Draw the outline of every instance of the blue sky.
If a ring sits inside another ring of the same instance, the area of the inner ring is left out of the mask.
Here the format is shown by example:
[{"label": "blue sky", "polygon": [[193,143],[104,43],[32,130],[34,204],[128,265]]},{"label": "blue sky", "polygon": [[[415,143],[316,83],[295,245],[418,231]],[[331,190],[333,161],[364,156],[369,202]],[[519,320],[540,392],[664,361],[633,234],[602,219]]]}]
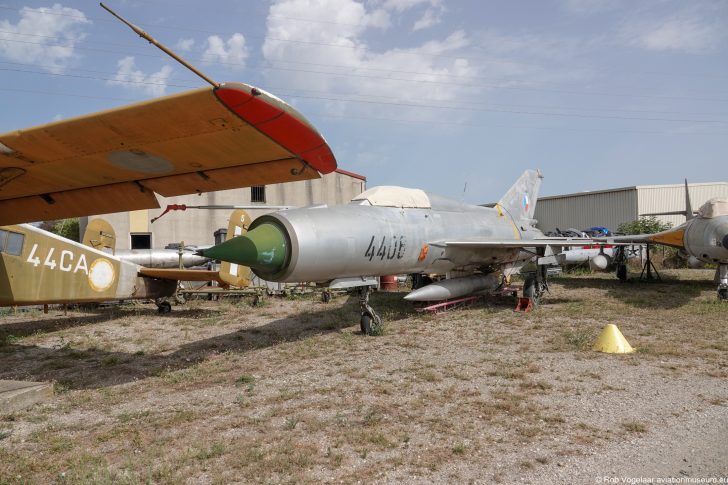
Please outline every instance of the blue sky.
[{"label": "blue sky", "polygon": [[[342,168],[367,175],[370,186],[387,184],[416,187],[471,202],[495,201],[526,168],[540,168],[546,177],[540,194],[549,195],[632,185],[727,180],[728,165],[728,1],[610,0],[476,1],[414,0],[279,0],[264,2],[218,0],[214,2],[109,0],[109,5],[218,81],[240,81],[262,87],[297,107],[326,136]],[[152,47],[93,2],[72,0],[55,3],[34,1],[0,2],[0,133],[205,85],[202,81]]]}]

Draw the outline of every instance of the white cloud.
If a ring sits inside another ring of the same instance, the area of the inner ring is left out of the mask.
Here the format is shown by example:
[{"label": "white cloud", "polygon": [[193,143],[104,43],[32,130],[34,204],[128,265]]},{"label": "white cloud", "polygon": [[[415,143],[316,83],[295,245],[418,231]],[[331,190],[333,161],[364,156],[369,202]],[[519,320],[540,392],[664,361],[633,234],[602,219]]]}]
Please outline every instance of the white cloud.
[{"label": "white cloud", "polygon": [[620,35],[623,42],[643,49],[655,51],[679,51],[695,53],[711,50],[718,45],[721,39],[725,34],[714,21],[692,12],[679,13],[667,18],[657,19],[633,20],[623,25]]},{"label": "white cloud", "polygon": [[436,7],[432,7],[428,8],[420,19],[416,21],[413,27],[413,31],[424,29],[440,23],[445,9],[441,6]]},{"label": "white cloud", "polygon": [[171,66],[165,65],[157,72],[147,75],[136,67],[134,56],[128,56],[118,61],[118,70],[113,80],[106,82],[110,85],[120,85],[129,90],[140,92],[152,96],[160,96],[165,94],[168,80],[173,70]]},{"label": "white cloud", "polygon": [[81,11],[55,4],[50,8],[37,8],[23,7],[20,11],[20,19],[16,25],[7,20],[0,20],[0,56],[16,61],[35,64],[55,73],[63,72],[68,65],[78,57],[75,51],[75,46],[87,36],[82,30],[82,26],[91,23]]},{"label": "white cloud", "polygon": [[408,10],[421,5],[438,5],[442,2],[439,0],[385,0],[381,3],[381,7],[387,10],[392,10],[400,13],[404,11]]},{"label": "white cloud", "polygon": [[[295,89],[324,91],[333,95],[337,93],[380,98],[385,97],[390,102],[426,103],[453,100],[478,87],[462,86],[471,81],[475,71],[468,60],[456,54],[471,42],[464,31],[455,31],[444,39],[432,40],[417,47],[404,49],[375,50],[366,45],[365,36],[368,28],[379,27],[379,20],[373,20],[381,8],[396,10],[423,2],[412,0],[389,0],[383,4],[373,4],[374,10],[368,11],[363,3],[353,0],[278,0],[271,6],[267,23],[267,35],[263,45],[264,58],[274,66],[285,67],[287,71],[270,70],[266,73],[275,85]],[[390,114],[401,115],[404,107],[331,101],[326,104],[328,113],[342,114],[351,110],[382,113],[388,109]],[[288,20],[288,18],[314,17],[332,23],[323,28],[319,25]],[[303,42],[285,42],[289,39]],[[393,78],[406,80],[396,82]],[[422,116],[435,116],[427,113]]]},{"label": "white cloud", "polygon": [[406,11],[422,6],[428,6],[422,15],[414,24],[412,30],[415,31],[431,27],[441,22],[443,13],[447,10],[443,4],[442,0],[385,0],[373,3],[379,6],[382,10],[394,12],[400,14]]},{"label": "white cloud", "polygon": [[207,47],[203,54],[203,59],[207,62],[219,62],[233,65],[233,68],[241,69],[245,67],[245,62],[249,54],[244,36],[239,33],[235,33],[226,41],[216,35],[209,36],[207,40]]},{"label": "white cloud", "polygon": [[176,44],[176,48],[181,51],[185,51],[184,52],[188,51],[194,46],[195,42],[196,41],[192,38],[188,38],[190,39],[179,39]]}]

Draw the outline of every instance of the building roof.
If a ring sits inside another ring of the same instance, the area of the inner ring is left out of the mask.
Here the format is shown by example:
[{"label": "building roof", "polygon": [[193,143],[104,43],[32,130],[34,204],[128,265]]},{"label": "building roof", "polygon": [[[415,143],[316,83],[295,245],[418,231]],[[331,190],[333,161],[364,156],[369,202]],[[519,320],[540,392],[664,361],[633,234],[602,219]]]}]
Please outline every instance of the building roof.
[{"label": "building roof", "polygon": [[[544,200],[574,197],[587,196],[595,194],[629,191],[644,189],[675,188],[685,187],[681,184],[676,184],[646,185],[641,185],[599,190],[590,191],[548,196],[539,196],[538,200]],[[721,182],[693,183],[687,182],[690,187],[728,184],[728,182],[719,181]]]},{"label": "building roof", "polygon": [[366,182],[367,178],[365,176],[352,172],[337,168],[335,171],[337,173],[355,178],[359,179]]}]

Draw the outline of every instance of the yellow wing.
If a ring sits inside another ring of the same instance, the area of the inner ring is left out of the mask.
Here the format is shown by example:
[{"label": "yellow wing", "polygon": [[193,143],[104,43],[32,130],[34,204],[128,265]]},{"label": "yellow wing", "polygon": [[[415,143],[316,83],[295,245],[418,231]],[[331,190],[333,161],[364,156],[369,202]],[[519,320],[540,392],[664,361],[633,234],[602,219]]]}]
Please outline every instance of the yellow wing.
[{"label": "yellow wing", "polygon": [[258,89],[241,83],[226,83],[217,88],[203,88],[33,128],[0,134],[0,225],[158,207],[155,192],[165,197],[316,178],[336,169],[336,161],[326,141],[302,115],[281,100]]},{"label": "yellow wing", "polygon": [[165,280],[188,281],[215,281],[224,286],[228,285],[220,276],[219,271],[203,270],[181,269],[172,269],[152,268],[140,267],[138,271],[138,275],[142,276]]}]

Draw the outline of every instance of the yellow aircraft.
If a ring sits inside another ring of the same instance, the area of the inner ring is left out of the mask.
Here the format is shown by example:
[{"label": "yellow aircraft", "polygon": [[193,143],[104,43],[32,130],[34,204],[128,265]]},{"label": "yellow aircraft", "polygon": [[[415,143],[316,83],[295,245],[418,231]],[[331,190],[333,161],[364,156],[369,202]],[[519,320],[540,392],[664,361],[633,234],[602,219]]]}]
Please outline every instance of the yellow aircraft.
[{"label": "yellow aircraft", "polygon": [[216,88],[202,88],[114,109],[26,129],[0,134],[0,225],[159,207],[155,193],[165,197],[317,178],[336,169],[336,161],[324,138],[292,107],[259,89],[240,83],[225,83]]},{"label": "yellow aircraft", "polygon": [[[164,299],[175,294],[178,281],[214,281],[223,286],[248,286],[249,268],[224,263],[220,271],[147,268],[122,259],[103,250],[104,246],[98,244],[100,237],[93,238],[94,227],[84,235],[84,241],[95,241],[100,249],[69,240],[27,224],[0,226],[0,306],[75,303],[138,299],[153,299],[162,313],[170,312],[171,304]],[[249,216],[242,211],[236,211],[230,220],[228,238],[246,233]]]},{"label": "yellow aircraft", "polygon": [[[214,279],[239,286],[248,268],[223,266],[221,273],[143,268],[93,248],[69,241],[23,223],[130,210],[159,208],[156,193],[166,197],[317,178],[336,169],[336,159],[323,137],[300,113],[280,99],[256,87],[241,83],[215,83],[140,29],[101,4],[141,36],[176,59],[208,82],[212,86],[0,135],[0,305],[80,302],[113,299],[166,297],[174,291],[176,280]],[[247,228],[244,215],[231,216],[230,237]]]},{"label": "yellow aircraft", "polygon": [[286,103],[261,89],[242,83],[216,83],[139,28],[101,4],[107,10],[140,35],[202,78],[212,86],[31,128],[0,134],[0,225],[160,207],[154,193],[168,197],[251,186],[319,178],[320,174],[334,171],[338,167],[333,153],[321,134],[296,110]]}]

